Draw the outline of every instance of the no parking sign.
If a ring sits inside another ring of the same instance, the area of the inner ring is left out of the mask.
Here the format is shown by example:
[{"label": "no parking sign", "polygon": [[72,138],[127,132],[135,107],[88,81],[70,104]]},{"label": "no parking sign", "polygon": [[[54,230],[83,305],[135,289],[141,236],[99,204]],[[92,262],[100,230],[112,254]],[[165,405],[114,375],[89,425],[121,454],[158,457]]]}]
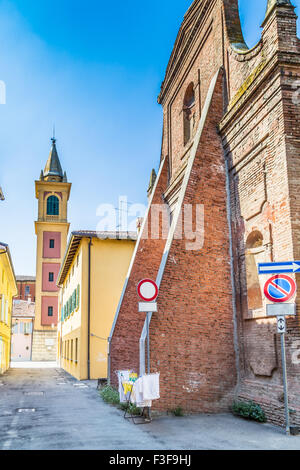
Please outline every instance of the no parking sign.
[{"label": "no parking sign", "polygon": [[278,275],[274,276],[267,281],[264,288],[264,293],[267,299],[272,302],[279,303],[288,302],[295,294],[297,289],[295,281],[290,277],[283,274]]}]

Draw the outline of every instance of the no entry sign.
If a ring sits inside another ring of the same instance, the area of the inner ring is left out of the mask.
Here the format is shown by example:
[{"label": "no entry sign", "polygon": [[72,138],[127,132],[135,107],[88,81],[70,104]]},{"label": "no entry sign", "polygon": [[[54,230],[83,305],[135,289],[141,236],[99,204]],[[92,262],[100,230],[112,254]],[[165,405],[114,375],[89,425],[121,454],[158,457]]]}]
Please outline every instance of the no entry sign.
[{"label": "no entry sign", "polygon": [[286,302],[290,300],[294,295],[297,289],[295,281],[290,277],[284,274],[280,274],[272,277],[266,282],[265,286],[264,291],[266,298],[272,302],[279,303]]},{"label": "no entry sign", "polygon": [[143,279],[145,280],[140,281],[138,285],[137,290],[139,297],[145,302],[151,302],[155,301],[158,295],[158,287],[156,283],[152,280],[148,279]]}]

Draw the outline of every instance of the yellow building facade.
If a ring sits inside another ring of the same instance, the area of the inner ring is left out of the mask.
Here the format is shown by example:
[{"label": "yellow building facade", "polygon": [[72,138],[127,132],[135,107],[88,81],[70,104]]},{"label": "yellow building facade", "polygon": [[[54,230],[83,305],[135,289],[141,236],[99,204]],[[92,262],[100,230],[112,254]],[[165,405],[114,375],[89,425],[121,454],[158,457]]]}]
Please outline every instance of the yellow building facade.
[{"label": "yellow building facade", "polygon": [[136,242],[136,234],[124,232],[118,233],[103,232],[103,233],[81,231],[72,233],[61,268],[58,278],[58,284],[61,288],[60,293],[60,322],[58,326],[58,357],[61,367],[79,380],[107,378],[107,362],[108,338],[126,277]]},{"label": "yellow building facade", "polygon": [[38,202],[38,217],[35,223],[35,231],[37,238],[36,271],[36,303],[32,350],[32,361],[55,361],[57,356],[57,326],[59,314],[58,301],[59,290],[57,286],[57,278],[66,248],[69,227],[67,210],[71,187],[71,183],[68,183],[66,173],[63,173],[56,147],[56,141],[53,137],[51,150],[45,168],[41,173],[40,179],[35,182],[35,191]]},{"label": "yellow building facade", "polygon": [[10,360],[11,330],[11,319],[13,299],[18,293],[15,275],[12,261],[8,245],[0,242],[0,374],[5,372],[9,368]]}]

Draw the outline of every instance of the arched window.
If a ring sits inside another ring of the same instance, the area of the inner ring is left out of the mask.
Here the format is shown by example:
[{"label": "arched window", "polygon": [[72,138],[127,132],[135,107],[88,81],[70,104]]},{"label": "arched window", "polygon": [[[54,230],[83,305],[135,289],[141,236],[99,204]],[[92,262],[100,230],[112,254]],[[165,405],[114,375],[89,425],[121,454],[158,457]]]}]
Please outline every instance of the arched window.
[{"label": "arched window", "polygon": [[59,199],[55,196],[50,196],[47,200],[47,215],[59,215]]},{"label": "arched window", "polygon": [[183,106],[184,141],[184,146],[188,143],[192,136],[194,126],[195,122],[195,100],[194,85],[192,82],[188,87],[185,94]]}]

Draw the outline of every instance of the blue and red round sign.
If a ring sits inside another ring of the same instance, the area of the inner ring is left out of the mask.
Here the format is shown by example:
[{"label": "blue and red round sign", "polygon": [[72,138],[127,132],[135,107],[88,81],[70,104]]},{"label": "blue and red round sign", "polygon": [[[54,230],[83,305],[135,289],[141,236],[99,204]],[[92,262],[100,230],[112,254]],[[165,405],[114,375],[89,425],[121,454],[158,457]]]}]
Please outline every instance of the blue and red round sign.
[{"label": "blue and red round sign", "polygon": [[295,281],[290,277],[286,275],[282,274],[277,274],[279,275],[274,276],[267,281],[265,285],[264,291],[265,295],[270,302],[281,303],[286,302],[290,300],[295,294],[297,289]]}]

